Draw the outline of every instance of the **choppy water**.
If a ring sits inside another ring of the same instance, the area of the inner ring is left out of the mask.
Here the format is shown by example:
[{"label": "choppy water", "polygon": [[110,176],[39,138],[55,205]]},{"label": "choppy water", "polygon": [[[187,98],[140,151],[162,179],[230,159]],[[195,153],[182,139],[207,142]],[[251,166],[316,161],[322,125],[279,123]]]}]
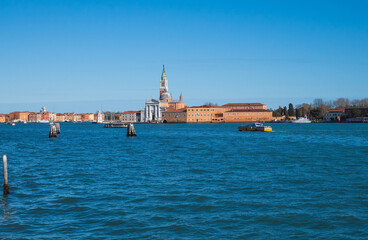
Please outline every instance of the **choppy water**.
[{"label": "choppy water", "polygon": [[48,124],[19,124],[15,126],[0,125],[0,154],[8,154],[8,168],[11,194],[0,201],[0,238],[61,239],[286,239],[368,239],[368,124],[273,124],[274,133],[237,132],[237,124],[197,124],[136,125],[137,138],[126,138],[126,129],[104,129],[101,125],[61,123],[61,135],[55,140],[48,139]]}]

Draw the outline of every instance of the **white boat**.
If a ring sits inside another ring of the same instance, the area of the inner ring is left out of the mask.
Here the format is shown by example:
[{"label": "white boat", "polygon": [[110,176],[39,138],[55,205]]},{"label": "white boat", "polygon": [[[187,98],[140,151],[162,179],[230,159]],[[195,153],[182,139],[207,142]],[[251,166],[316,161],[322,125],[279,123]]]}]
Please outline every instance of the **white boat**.
[{"label": "white boat", "polygon": [[39,120],[36,122],[41,123],[50,123],[50,121],[46,120]]},{"label": "white boat", "polygon": [[300,117],[296,120],[292,120],[291,123],[311,123],[311,120],[308,119],[307,116],[303,116],[305,117]]}]

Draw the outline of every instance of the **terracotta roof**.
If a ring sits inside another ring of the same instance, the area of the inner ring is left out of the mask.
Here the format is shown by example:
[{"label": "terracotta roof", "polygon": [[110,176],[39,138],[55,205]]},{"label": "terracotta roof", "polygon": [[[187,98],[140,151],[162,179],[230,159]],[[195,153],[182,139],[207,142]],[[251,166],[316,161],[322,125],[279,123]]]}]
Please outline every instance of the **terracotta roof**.
[{"label": "terracotta roof", "polygon": [[140,111],[126,111],[121,114],[130,113],[140,113]]},{"label": "terracotta roof", "polygon": [[199,106],[192,106],[187,108],[225,108],[222,106],[214,106],[206,105],[203,105]]},{"label": "terracotta roof", "polygon": [[171,113],[182,112],[186,112],[187,109],[186,108],[182,108],[180,109],[176,109],[178,110],[172,109],[170,109],[162,113]]},{"label": "terracotta roof", "polygon": [[28,111],[17,111],[13,112],[9,113],[9,114],[16,113],[31,113]]},{"label": "terracotta roof", "polygon": [[229,103],[222,106],[262,106],[266,104],[256,103]]},{"label": "terracotta roof", "polygon": [[238,110],[236,109],[228,111],[225,112],[273,112],[269,110],[259,109],[254,109],[246,110],[240,109]]},{"label": "terracotta roof", "polygon": [[331,109],[333,110],[329,110],[328,113],[339,112],[345,112],[345,109]]}]

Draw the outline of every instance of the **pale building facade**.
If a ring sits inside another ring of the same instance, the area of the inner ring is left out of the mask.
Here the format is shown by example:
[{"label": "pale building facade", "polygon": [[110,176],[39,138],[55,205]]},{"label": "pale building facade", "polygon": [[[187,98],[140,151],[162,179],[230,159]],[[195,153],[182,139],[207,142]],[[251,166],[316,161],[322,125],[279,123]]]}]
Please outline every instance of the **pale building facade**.
[{"label": "pale building facade", "polygon": [[330,110],[326,113],[324,114],[323,119],[325,121],[336,121],[340,120],[343,115],[345,114],[345,110],[343,109],[333,109],[335,110]]},{"label": "pale building facade", "polygon": [[153,99],[146,101],[145,106],[145,107],[141,112],[141,122],[161,122],[162,110],[160,106],[160,101]]},{"label": "pale building facade", "polygon": [[121,121],[124,122],[140,122],[141,120],[140,121],[141,112],[139,111],[126,111],[121,114]]}]

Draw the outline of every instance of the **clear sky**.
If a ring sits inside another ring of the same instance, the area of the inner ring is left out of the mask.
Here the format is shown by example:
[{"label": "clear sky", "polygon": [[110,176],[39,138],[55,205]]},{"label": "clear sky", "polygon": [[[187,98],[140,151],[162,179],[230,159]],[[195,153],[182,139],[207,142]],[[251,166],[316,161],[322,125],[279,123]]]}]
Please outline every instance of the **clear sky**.
[{"label": "clear sky", "polygon": [[221,104],[229,102],[261,102],[273,107],[294,103],[310,102],[315,98],[333,99],[339,97],[358,98],[367,97],[368,83],[368,1],[214,1],[183,0],[153,1],[66,0],[60,1],[0,0],[0,113],[21,110],[37,111],[43,105],[54,112],[94,112],[99,109],[119,111],[143,108],[145,99],[158,96],[162,64],[165,64],[170,91],[176,99],[182,91],[185,101],[190,105],[199,105],[209,101]]}]

